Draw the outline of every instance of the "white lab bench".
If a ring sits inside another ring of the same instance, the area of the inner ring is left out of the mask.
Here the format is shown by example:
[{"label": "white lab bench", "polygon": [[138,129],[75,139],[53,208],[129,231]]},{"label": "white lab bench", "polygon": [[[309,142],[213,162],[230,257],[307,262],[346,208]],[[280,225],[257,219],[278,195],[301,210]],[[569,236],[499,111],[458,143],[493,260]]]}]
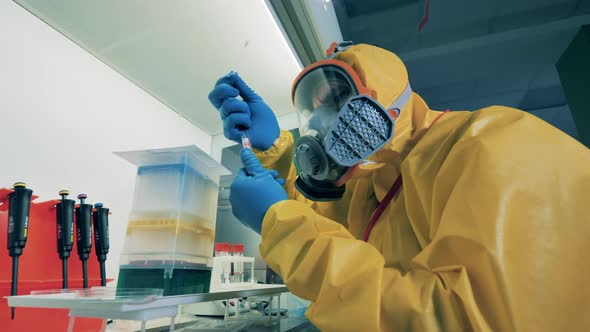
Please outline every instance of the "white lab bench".
[{"label": "white lab bench", "polygon": [[[138,299],[129,299],[107,298],[98,300],[94,299],[89,300],[77,297],[71,293],[64,293],[14,296],[7,297],[8,305],[17,307],[52,308],[69,310],[70,318],[69,331],[71,331],[76,317],[82,317],[139,321],[141,331],[146,331],[146,322],[150,320],[160,320],[164,318],[169,319],[169,331],[175,331],[175,320],[179,313],[179,306],[189,304],[222,300],[228,301],[239,298],[265,296],[271,297],[269,312],[272,312],[272,297],[290,291],[283,285],[271,285],[258,284],[239,289],[225,289],[208,293],[172,296],[166,296]],[[273,315],[268,315],[268,321],[272,323]],[[236,320],[240,315],[239,310],[235,314]],[[279,321],[281,316],[277,315]],[[228,316],[226,311],[226,321]]]}]

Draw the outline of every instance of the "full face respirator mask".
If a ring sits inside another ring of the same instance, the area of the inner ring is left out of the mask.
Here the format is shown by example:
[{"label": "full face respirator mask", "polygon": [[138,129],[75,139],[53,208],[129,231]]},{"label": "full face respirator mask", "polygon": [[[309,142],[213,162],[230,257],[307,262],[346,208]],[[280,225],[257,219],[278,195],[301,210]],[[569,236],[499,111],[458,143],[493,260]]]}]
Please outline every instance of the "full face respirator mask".
[{"label": "full face respirator mask", "polygon": [[316,62],[303,70],[295,80],[292,91],[292,98],[298,115],[301,136],[295,147],[295,160],[301,170],[295,182],[296,189],[307,198],[316,201],[330,201],[340,199],[345,191],[345,183],[364,160],[380,149],[393,137],[395,119],[412,94],[409,86],[387,110],[371,97],[370,93],[353,69],[344,62],[330,58]]}]

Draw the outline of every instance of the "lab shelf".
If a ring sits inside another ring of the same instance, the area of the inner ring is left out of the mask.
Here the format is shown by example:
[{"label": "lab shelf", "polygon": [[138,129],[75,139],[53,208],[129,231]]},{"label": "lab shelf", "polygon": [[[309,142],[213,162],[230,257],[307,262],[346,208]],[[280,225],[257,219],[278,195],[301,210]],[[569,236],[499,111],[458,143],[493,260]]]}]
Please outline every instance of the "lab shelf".
[{"label": "lab shelf", "polygon": [[222,300],[227,300],[255,296],[274,295],[289,292],[285,285],[268,285],[258,284],[240,288],[226,289],[208,293],[135,299],[131,298],[117,299],[80,299],[69,293],[13,296],[6,297],[10,306],[19,307],[52,308],[70,310],[70,317],[83,317],[102,318],[145,321],[154,319],[177,316],[179,305]]}]

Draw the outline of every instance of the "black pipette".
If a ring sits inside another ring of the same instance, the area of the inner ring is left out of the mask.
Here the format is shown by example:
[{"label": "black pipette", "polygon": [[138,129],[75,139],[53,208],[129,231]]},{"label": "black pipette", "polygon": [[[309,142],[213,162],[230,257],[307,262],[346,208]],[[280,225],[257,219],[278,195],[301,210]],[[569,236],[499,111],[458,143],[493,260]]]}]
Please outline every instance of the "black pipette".
[{"label": "black pipette", "polygon": [[[9,201],[8,241],[7,244],[9,254],[12,258],[12,275],[11,296],[17,295],[18,275],[18,264],[20,255],[22,255],[28,236],[28,232],[30,205],[33,190],[26,188],[26,183],[18,182],[13,185],[14,191],[8,195]],[[11,318],[14,319],[15,312],[15,308],[11,307]]]},{"label": "black pipette", "polygon": [[101,286],[106,286],[106,278],[105,263],[110,246],[109,243],[108,218],[109,214],[109,209],[104,207],[102,203],[97,203],[94,205],[95,209],[93,213],[93,224],[96,256],[100,265]]},{"label": "black pipette", "polygon": [[67,262],[73,246],[73,235],[74,209],[75,201],[66,198],[69,194],[68,190],[63,190],[58,193],[62,198],[56,206],[57,236],[57,250],[62,263],[62,288],[67,289],[68,287],[68,269]]},{"label": "black pipette", "polygon": [[83,272],[83,287],[88,288],[87,260],[91,251],[92,243],[92,213],[93,205],[84,203],[87,196],[86,194],[80,194],[76,197],[80,200],[79,206],[75,209],[76,215],[77,248],[77,250],[79,257],[82,262]]}]

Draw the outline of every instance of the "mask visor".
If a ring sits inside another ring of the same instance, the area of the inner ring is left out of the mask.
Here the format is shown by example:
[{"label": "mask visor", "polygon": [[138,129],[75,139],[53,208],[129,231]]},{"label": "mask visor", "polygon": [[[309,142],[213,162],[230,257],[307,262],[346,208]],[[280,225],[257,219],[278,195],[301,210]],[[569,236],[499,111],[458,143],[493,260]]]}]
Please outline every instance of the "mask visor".
[{"label": "mask visor", "polygon": [[355,85],[351,75],[344,69],[335,65],[325,65],[313,69],[301,77],[294,87],[293,100],[298,116],[301,135],[305,135],[310,130],[314,130],[325,138],[337,117],[340,110],[346,103],[350,97],[360,94],[358,89]]}]

